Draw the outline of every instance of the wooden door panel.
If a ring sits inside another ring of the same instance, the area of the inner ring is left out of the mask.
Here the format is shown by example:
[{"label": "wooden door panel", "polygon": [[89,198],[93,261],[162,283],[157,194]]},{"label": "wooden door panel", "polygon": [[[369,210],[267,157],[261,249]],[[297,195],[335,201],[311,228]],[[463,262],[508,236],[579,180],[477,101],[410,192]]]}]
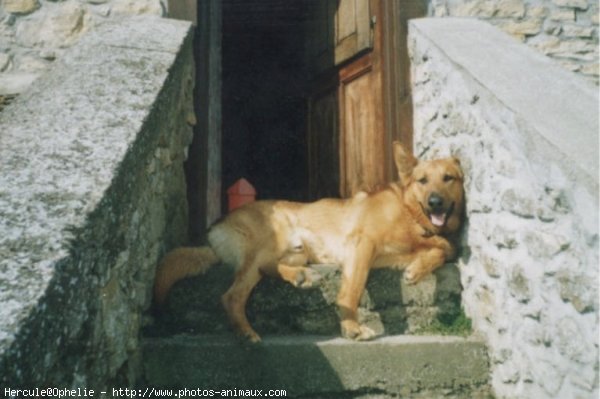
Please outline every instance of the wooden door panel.
[{"label": "wooden door panel", "polygon": [[373,168],[376,164],[376,159],[372,159],[374,143],[369,138],[370,127],[374,124],[372,109],[373,96],[369,89],[372,82],[371,76],[367,73],[362,75],[344,86],[343,118],[344,136],[342,147],[344,152],[343,175],[343,180],[340,188],[343,196],[349,196],[362,189],[368,189],[373,182],[374,172]]},{"label": "wooden door panel", "polygon": [[[358,91],[369,91],[369,84],[359,80],[354,85],[348,71],[355,71],[354,60],[359,59],[373,47],[373,39],[371,23],[370,0],[320,0],[312,4],[310,23],[307,29],[308,33],[307,63],[313,76],[314,86],[309,101],[308,139],[309,143],[309,195],[311,199],[327,196],[345,195],[353,190],[346,190],[347,179],[339,175],[349,176],[368,170],[360,166],[351,171],[345,171],[347,163],[342,160],[346,157],[346,142],[353,142],[350,137],[362,138],[364,144],[368,141],[365,132],[369,129],[364,125],[374,123],[367,117],[372,107],[366,98],[373,99],[370,95],[363,99]],[[346,94],[345,86],[351,99],[346,111],[342,99]],[[347,136],[343,134],[346,124],[357,128]],[[347,78],[345,84],[340,85],[340,78],[344,73]],[[340,118],[342,114],[348,115],[348,123]],[[361,145],[354,145],[350,151],[358,151]],[[360,180],[368,182],[372,180],[370,173],[365,179]],[[373,163],[366,157],[363,163]],[[370,107],[368,112],[364,112],[365,107]],[[361,153],[347,156],[362,156]]]},{"label": "wooden door panel", "polygon": [[342,0],[338,8],[338,11],[336,17],[336,42],[338,43],[356,32],[356,16],[357,18],[356,2],[353,0]]},{"label": "wooden door panel", "polygon": [[339,101],[341,109],[341,136],[340,151],[341,155],[340,192],[342,196],[347,197],[352,195],[361,190],[371,191],[385,182],[385,169],[383,160],[384,148],[384,137],[381,104],[382,106],[380,75],[373,67],[373,58],[368,55],[341,71],[342,77],[340,87]]},{"label": "wooden door panel", "polygon": [[326,71],[331,68],[342,64],[359,54],[373,48],[373,39],[371,23],[371,15],[369,9],[369,0],[320,0],[313,3],[312,9],[308,12],[310,16],[308,30],[307,45],[308,65],[315,75]]},{"label": "wooden door panel", "polygon": [[369,0],[340,0],[338,6],[335,16],[335,65],[339,65],[347,61],[358,54],[372,48],[371,19],[371,15],[369,9]]}]

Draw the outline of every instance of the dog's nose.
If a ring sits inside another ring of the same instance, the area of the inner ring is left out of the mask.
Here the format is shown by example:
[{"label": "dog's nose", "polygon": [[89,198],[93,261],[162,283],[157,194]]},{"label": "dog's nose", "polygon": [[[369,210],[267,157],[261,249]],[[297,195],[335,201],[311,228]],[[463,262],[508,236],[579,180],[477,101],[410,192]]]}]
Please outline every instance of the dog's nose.
[{"label": "dog's nose", "polygon": [[429,197],[428,200],[428,204],[430,208],[434,211],[438,210],[442,210],[444,201],[443,199],[440,195],[436,193],[432,193]]}]

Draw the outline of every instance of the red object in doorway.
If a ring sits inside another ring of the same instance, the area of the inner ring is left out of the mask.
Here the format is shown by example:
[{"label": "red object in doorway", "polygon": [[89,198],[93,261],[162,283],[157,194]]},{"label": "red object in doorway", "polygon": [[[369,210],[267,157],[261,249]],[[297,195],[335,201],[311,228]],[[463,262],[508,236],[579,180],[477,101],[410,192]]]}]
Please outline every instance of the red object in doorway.
[{"label": "red object in doorway", "polygon": [[229,212],[247,203],[255,201],[256,197],[256,190],[246,179],[242,178],[237,181],[227,190],[228,198],[228,208]]}]

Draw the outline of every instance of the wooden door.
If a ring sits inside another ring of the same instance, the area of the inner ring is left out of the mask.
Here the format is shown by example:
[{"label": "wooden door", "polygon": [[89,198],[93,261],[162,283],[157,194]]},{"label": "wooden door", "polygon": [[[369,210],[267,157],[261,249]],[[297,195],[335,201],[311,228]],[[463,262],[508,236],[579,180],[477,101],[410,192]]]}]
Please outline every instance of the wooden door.
[{"label": "wooden door", "polygon": [[[339,69],[340,82],[338,90],[339,94],[340,124],[340,194],[344,197],[350,196],[361,190],[372,191],[386,182],[385,160],[385,128],[383,116],[383,105],[381,55],[380,47],[378,43],[380,34],[378,29],[374,29],[375,46],[367,53]],[[376,9],[372,16],[377,17]],[[371,4],[377,4],[374,0]]]},{"label": "wooden door", "polygon": [[360,190],[373,190],[394,179],[391,142],[397,138],[410,146],[412,138],[412,118],[409,85],[408,57],[406,49],[406,22],[408,18],[425,15],[426,3],[421,0],[386,1],[382,0],[330,0],[317,2],[309,18],[312,25],[308,27],[309,42],[307,48],[308,63],[315,82],[309,102],[309,179],[310,195],[313,199],[334,193],[347,198]]}]

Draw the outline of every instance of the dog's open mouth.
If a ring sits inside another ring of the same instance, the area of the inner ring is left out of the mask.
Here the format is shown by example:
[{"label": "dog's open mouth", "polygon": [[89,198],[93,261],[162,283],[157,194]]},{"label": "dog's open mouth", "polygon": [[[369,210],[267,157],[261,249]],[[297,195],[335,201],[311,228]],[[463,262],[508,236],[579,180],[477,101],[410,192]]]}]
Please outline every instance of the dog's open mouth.
[{"label": "dog's open mouth", "polygon": [[436,214],[433,213],[428,216],[430,216],[430,220],[434,226],[441,227],[445,226],[446,220],[446,213]]},{"label": "dog's open mouth", "polygon": [[444,226],[452,213],[454,208],[454,204],[453,202],[447,210],[440,210],[438,209],[426,211],[430,221],[433,225],[440,228]]}]

